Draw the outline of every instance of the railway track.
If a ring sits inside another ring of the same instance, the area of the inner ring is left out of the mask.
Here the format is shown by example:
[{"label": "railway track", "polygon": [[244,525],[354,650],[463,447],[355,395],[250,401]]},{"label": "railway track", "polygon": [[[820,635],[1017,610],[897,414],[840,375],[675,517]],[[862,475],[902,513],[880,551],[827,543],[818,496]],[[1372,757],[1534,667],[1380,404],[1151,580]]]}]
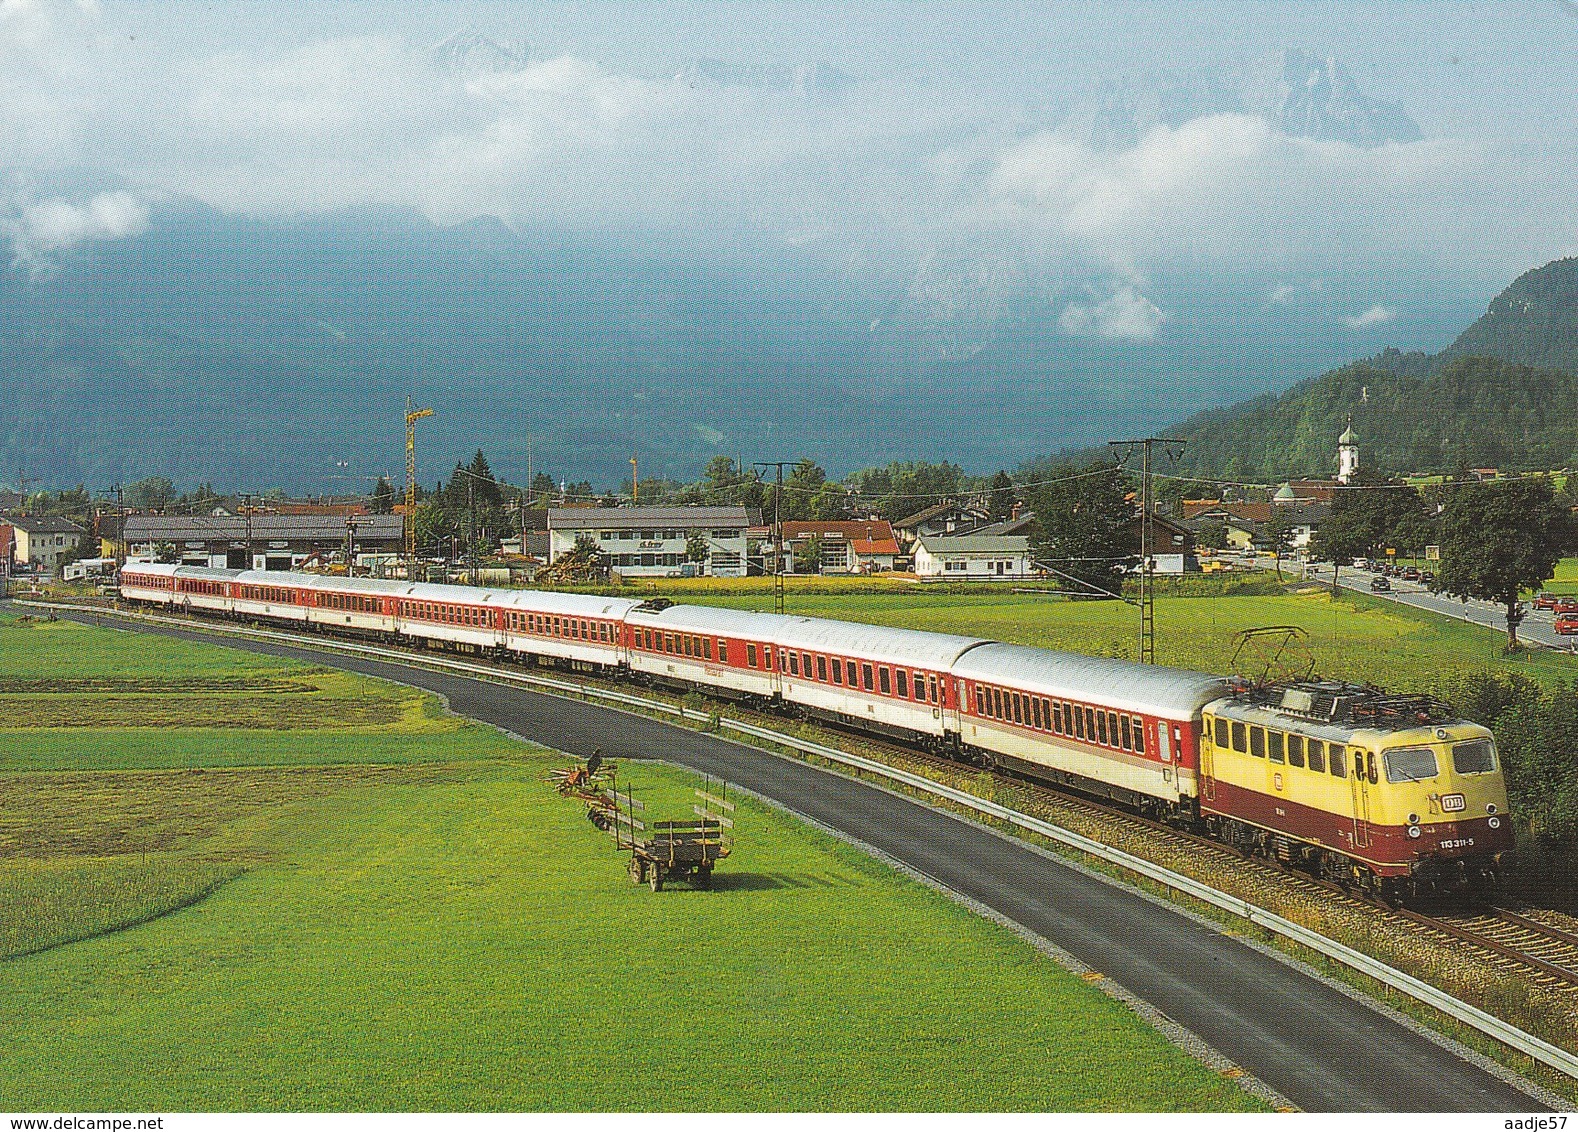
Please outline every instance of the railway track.
[{"label": "railway track", "polygon": [[[890,739],[815,719],[812,723],[840,735],[856,737],[861,745],[882,758],[928,767],[955,781],[962,775],[990,773],[996,781],[1031,795],[1057,815],[1078,815],[1157,847],[1188,851],[1211,860],[1256,884],[1338,905],[1354,912],[1381,918],[1404,930],[1433,937],[1440,944],[1460,951],[1466,947],[1497,969],[1578,997],[1578,934],[1526,915],[1531,909],[1520,912],[1497,907],[1458,913],[1431,914],[1394,906],[1258,856],[1247,855],[1221,842],[1103,803],[1089,797],[996,769],[988,771]],[[559,679],[570,675],[590,689],[622,690],[629,684],[585,673],[555,673]],[[785,715],[732,704],[734,710],[763,726],[782,726]],[[385,646],[418,658],[433,655],[429,651]],[[644,690],[680,699],[672,690],[648,688]],[[498,665],[503,672],[516,666]]]}]

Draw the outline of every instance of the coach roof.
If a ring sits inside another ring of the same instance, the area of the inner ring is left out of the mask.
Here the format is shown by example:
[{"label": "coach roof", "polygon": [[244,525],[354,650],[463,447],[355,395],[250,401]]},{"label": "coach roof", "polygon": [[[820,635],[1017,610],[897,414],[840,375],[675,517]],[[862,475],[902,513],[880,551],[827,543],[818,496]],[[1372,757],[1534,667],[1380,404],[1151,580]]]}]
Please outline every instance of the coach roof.
[{"label": "coach roof", "polygon": [[1226,694],[1227,684],[1223,678],[1192,671],[1015,645],[992,643],[974,649],[963,655],[953,669],[955,676],[1011,687],[1028,692],[1120,709],[1142,711],[1174,717],[1191,716],[1208,703]]},{"label": "coach roof", "polygon": [[777,644],[788,648],[870,659],[878,662],[920,666],[939,671],[951,668],[962,654],[988,643],[985,639],[817,618],[791,618],[781,627],[775,638]]}]

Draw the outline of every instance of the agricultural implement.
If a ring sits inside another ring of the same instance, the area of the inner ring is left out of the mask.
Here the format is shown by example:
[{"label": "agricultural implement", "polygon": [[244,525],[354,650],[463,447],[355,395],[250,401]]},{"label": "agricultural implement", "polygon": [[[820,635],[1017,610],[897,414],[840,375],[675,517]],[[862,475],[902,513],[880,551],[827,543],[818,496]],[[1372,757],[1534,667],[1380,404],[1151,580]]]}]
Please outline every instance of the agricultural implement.
[{"label": "agricultural implement", "polygon": [[735,805],[727,799],[727,783],[705,779],[705,788],[693,791],[700,803],[691,806],[696,820],[647,822],[644,816],[645,803],[635,798],[629,788],[619,790],[616,766],[603,762],[599,750],[584,763],[550,773],[549,780],[562,796],[579,798],[586,806],[589,821],[612,836],[617,851],[630,853],[628,872],[634,884],[646,883],[657,893],[668,881],[683,880],[698,889],[710,888],[714,866],[732,851],[732,839],[726,831],[733,829]]}]

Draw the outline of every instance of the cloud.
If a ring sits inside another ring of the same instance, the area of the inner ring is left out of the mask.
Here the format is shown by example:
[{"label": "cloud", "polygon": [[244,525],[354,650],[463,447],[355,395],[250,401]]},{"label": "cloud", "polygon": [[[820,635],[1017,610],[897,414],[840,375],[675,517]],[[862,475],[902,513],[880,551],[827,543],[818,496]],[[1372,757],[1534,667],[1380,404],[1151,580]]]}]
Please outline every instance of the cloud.
[{"label": "cloud", "polygon": [[81,205],[59,198],[24,205],[11,218],[0,218],[0,230],[10,242],[15,262],[34,263],[87,242],[115,240],[136,236],[145,230],[149,221],[148,207],[140,199],[125,190],[97,193]]},{"label": "cloud", "polygon": [[1109,298],[1098,304],[1069,304],[1059,316],[1059,326],[1066,333],[1077,336],[1138,341],[1147,341],[1154,338],[1167,316],[1153,303],[1130,286],[1122,286]]},{"label": "cloud", "polygon": [[[911,81],[858,81],[821,93],[738,83],[644,77],[574,56],[536,58],[523,68],[440,68],[424,46],[400,35],[233,36],[224,51],[127,35],[119,13],[57,0],[0,0],[0,176],[26,170],[41,184],[66,176],[74,188],[40,194],[77,203],[117,186],[189,196],[228,213],[280,217],[365,206],[415,210],[443,225],[491,215],[520,230],[701,257],[818,259],[852,275],[911,279],[938,249],[977,248],[981,261],[1022,264],[1049,293],[1098,280],[1192,276],[1272,279],[1394,277],[1498,280],[1578,246],[1578,191],[1563,138],[1487,145],[1444,138],[1369,148],[1284,136],[1255,115],[1215,114],[1151,130],[1127,148],[1097,148],[1064,136],[1030,91],[982,88],[934,74]],[[1068,308],[1081,333],[1156,334],[1157,316],[1119,293]],[[61,215],[40,220],[39,249],[46,231],[111,231],[115,225]],[[672,74],[667,58],[642,69],[648,75]]]},{"label": "cloud", "polygon": [[1391,322],[1396,318],[1396,312],[1381,305],[1375,305],[1356,315],[1344,318],[1342,323],[1351,329],[1359,329]]}]

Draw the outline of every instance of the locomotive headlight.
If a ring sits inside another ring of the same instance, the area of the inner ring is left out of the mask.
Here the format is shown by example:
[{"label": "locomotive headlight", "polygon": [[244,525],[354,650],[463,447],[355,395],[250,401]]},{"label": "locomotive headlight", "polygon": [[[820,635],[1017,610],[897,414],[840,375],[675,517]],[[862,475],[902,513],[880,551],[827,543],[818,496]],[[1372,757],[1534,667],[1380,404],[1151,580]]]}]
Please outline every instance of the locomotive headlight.
[{"label": "locomotive headlight", "polygon": [[1442,728],[1438,728],[1435,733],[1437,738],[1443,740],[1448,739],[1448,733],[1446,729]]},{"label": "locomotive headlight", "polygon": [[1419,816],[1415,813],[1408,814],[1407,823],[1410,825],[1417,825],[1419,822]]},{"label": "locomotive headlight", "polygon": [[1497,813],[1497,806],[1493,803],[1488,803],[1486,806],[1486,810],[1487,814],[1493,815]]},{"label": "locomotive headlight", "polygon": [[1487,823],[1490,829],[1499,829],[1502,821],[1498,818],[1493,816],[1488,818]]},{"label": "locomotive headlight", "polygon": [[1421,835],[1421,831],[1419,826],[1415,825],[1410,825],[1407,830],[1408,836],[1412,839],[1418,839]]}]

